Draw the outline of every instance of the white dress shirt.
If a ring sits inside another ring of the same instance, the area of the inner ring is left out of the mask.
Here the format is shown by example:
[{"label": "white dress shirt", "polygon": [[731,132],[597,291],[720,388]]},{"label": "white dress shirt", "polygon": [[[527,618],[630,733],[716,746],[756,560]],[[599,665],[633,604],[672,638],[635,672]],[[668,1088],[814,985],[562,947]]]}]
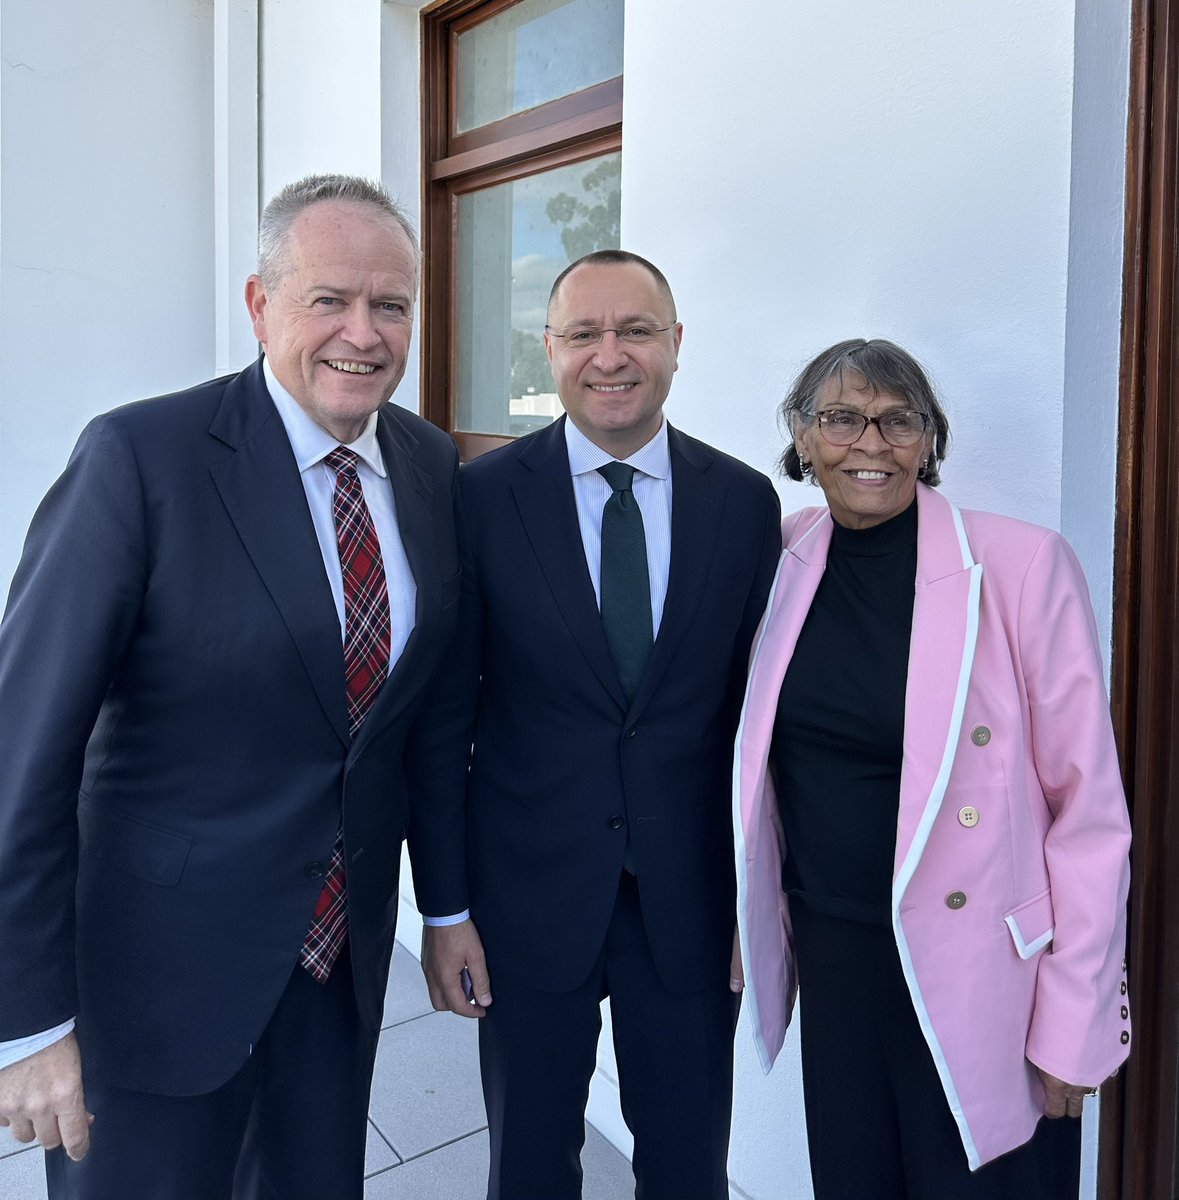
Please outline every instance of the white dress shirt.
[{"label": "white dress shirt", "polygon": [[[262,366],[266,385],[278,411],[294,453],[338,616],[343,644],[345,618],[343,584],[332,506],[336,474],[322,459],[341,443],[309,417],[275,377],[266,359]],[[390,609],[391,631],[389,669],[393,669],[413,629],[416,617],[416,588],[397,523],[395,501],[376,434],[377,414],[371,414],[360,436],[346,447],[358,454],[357,471],[382,552]],[[30,1056],[68,1035],[76,1024],[72,1018],[53,1029],[0,1044],[0,1069]]]},{"label": "white dress shirt", "polygon": [[[622,461],[635,467],[632,490],[643,519],[648,564],[653,634],[658,635],[667,592],[671,544],[672,480],[666,419],[652,439],[628,458],[617,460],[586,437],[570,419],[565,420],[565,435],[580,532],[587,566],[600,610],[601,532],[603,510],[613,490],[596,468],[613,461]],[[469,917],[469,910],[443,917],[422,916],[426,926],[443,926],[461,923]]]}]

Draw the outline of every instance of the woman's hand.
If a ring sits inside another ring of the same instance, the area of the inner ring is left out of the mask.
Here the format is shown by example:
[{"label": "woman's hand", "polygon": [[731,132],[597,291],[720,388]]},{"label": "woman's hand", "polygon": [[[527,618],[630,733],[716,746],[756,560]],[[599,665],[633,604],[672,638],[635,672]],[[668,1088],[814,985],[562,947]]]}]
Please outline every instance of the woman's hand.
[{"label": "woman's hand", "polygon": [[1052,1118],[1081,1116],[1084,1096],[1096,1094],[1096,1089],[1068,1083],[1037,1067],[1037,1070],[1045,1089],[1045,1097],[1044,1112],[1047,1117]]}]

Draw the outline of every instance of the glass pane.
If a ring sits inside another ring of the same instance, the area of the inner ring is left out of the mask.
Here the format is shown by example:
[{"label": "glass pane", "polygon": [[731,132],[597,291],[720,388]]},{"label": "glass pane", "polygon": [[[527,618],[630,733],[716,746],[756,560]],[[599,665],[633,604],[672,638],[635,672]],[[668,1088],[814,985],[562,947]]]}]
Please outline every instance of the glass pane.
[{"label": "glass pane", "polygon": [[507,10],[459,35],[456,40],[456,131],[461,133],[623,74],[623,0],[524,0]]},{"label": "glass pane", "polygon": [[455,354],[457,367],[456,427],[461,432],[520,435],[545,426],[562,413],[542,342],[548,296],[554,279],[570,262],[593,250],[619,247],[620,155],[615,153],[460,196],[457,201]]}]

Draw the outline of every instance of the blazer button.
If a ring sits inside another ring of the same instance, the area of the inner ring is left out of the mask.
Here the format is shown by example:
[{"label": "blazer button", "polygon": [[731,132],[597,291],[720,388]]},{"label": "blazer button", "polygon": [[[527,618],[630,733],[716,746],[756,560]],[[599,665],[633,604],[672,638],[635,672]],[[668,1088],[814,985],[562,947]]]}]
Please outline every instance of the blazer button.
[{"label": "blazer button", "polygon": [[1130,1035],[1128,1031],[1123,1031],[1120,1036],[1120,1040],[1122,1045],[1128,1044],[1130,1040]]},{"label": "blazer button", "polygon": [[972,828],[978,824],[980,817],[977,809],[970,805],[961,807],[958,813],[958,820],[961,825],[966,828]]},{"label": "blazer button", "polygon": [[1129,1015],[1129,1011],[1127,1005],[1122,1005],[1120,1011],[1121,1018],[1124,1020],[1128,1019]]},{"label": "blazer button", "polygon": [[1120,993],[1125,996],[1127,992],[1127,983],[1123,980],[1120,985]]},{"label": "blazer button", "polygon": [[987,745],[991,739],[991,730],[987,726],[979,724],[971,732],[971,739],[974,744],[981,747]]},{"label": "blazer button", "polygon": [[305,865],[303,872],[306,878],[319,878],[323,876],[325,872],[324,864],[318,861],[314,861]]},{"label": "blazer button", "polygon": [[633,726],[626,730],[625,735],[627,739],[633,738],[637,734],[638,730],[638,725]]},{"label": "blazer button", "polygon": [[608,819],[608,827],[614,831],[623,827],[625,823],[625,819],[622,815],[615,814]]},{"label": "blazer button", "polygon": [[964,907],[967,902],[967,897],[965,893],[961,891],[954,891],[945,896],[945,903],[947,907],[953,910],[958,910]]}]

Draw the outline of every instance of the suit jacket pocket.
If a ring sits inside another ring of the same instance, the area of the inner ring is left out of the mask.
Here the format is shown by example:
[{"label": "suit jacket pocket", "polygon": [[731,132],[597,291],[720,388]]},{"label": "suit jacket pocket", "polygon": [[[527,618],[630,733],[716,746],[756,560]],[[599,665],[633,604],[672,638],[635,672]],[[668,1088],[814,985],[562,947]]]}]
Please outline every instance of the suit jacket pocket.
[{"label": "suit jacket pocket", "polygon": [[1029,959],[1050,944],[1054,935],[1054,915],[1050,889],[1046,890],[1011,910],[1004,918],[1012,937],[1017,952],[1023,960]]},{"label": "suit jacket pocket", "polygon": [[78,808],[79,852],[95,863],[113,867],[160,886],[175,886],[179,881],[192,844],[192,839],[152,825],[102,809],[84,800]]}]

